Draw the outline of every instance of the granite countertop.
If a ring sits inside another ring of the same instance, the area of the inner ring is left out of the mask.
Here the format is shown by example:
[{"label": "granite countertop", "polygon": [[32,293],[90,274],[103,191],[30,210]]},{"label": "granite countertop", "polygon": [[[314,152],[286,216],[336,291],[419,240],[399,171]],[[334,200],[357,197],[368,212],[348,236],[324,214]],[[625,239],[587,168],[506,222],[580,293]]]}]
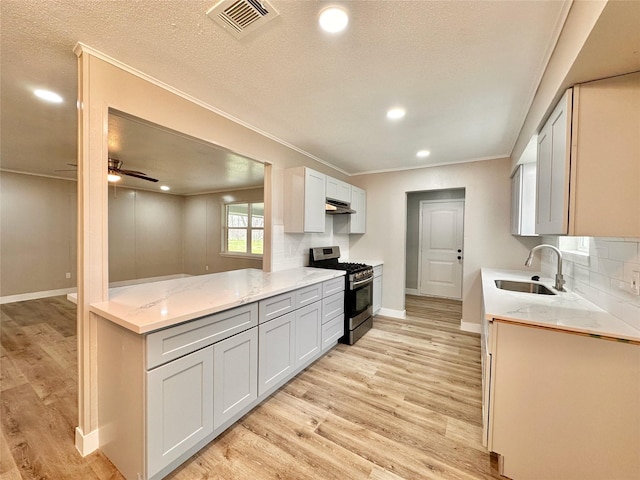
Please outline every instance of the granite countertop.
[{"label": "granite countertop", "polygon": [[90,304],[90,311],[138,334],[148,333],[152,331],[256,301],[344,275],[345,271],[304,267],[269,273],[256,269],[247,269],[174,279],[109,289],[109,301]]},{"label": "granite countertop", "polygon": [[[539,273],[531,271],[505,270],[482,268],[481,272],[485,315],[487,321],[502,320],[527,325],[531,325],[628,341],[640,342],[640,331],[630,325],[608,313],[574,292],[558,292],[553,289],[558,295],[541,295],[497,289],[494,280],[500,279],[522,281],[530,281],[531,277]],[[551,289],[554,284],[554,279],[542,276],[539,282]]]}]

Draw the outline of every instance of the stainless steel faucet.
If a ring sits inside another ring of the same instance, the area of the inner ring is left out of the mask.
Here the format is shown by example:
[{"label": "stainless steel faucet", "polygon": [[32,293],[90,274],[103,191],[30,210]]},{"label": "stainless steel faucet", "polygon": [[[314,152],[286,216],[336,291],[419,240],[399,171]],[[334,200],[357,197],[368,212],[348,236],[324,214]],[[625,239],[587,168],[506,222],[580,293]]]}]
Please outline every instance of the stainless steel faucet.
[{"label": "stainless steel faucet", "polygon": [[525,266],[530,267],[532,262],[534,253],[535,251],[543,248],[547,248],[551,249],[556,252],[557,256],[557,272],[555,276],[555,284],[554,288],[559,291],[565,291],[563,287],[565,283],[562,272],[562,255],[559,249],[554,246],[547,244],[542,244],[532,248],[530,252],[528,257],[525,262]]}]

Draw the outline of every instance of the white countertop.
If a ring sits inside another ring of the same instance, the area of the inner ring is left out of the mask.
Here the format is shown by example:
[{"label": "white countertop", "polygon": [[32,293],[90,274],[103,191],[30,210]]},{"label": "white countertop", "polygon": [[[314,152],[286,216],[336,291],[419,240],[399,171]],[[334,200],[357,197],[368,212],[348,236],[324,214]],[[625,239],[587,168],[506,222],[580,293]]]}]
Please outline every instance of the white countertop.
[{"label": "white countertop", "polygon": [[[640,330],[636,329],[605,311],[573,292],[558,292],[552,289],[558,295],[541,295],[497,289],[494,280],[500,279],[522,281],[531,281],[531,276],[540,274],[532,271],[504,270],[481,268],[485,316],[487,320],[502,320],[529,325],[533,325],[567,331],[633,341],[640,341]],[[553,278],[541,277],[539,282],[551,289],[554,283]]]},{"label": "white countertop", "polygon": [[221,311],[345,275],[345,271],[304,267],[269,273],[256,269],[248,269],[181,278],[109,289],[109,300],[91,305],[89,310],[107,319],[136,333],[142,334]]}]

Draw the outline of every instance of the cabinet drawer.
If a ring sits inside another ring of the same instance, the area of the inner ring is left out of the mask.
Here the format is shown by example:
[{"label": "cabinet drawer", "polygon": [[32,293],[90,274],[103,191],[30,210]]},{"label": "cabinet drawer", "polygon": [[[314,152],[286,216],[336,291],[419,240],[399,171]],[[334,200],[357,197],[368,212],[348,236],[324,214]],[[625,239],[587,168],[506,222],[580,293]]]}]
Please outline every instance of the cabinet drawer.
[{"label": "cabinet drawer", "polygon": [[323,299],[322,304],[322,322],[323,324],[336,317],[337,316],[341,316],[341,319],[344,315],[344,292],[340,292]]},{"label": "cabinet drawer", "polygon": [[259,323],[263,323],[292,311],[296,309],[296,292],[292,291],[265,299],[259,302]]},{"label": "cabinet drawer", "polygon": [[147,370],[167,362],[229,337],[240,332],[258,325],[258,306],[255,302],[251,304],[197,319],[177,326],[149,334],[147,338],[147,347],[146,358]]},{"label": "cabinet drawer", "polygon": [[323,296],[323,285],[320,283],[313,285],[296,290],[296,308],[299,308],[308,305],[317,301],[321,300]]},{"label": "cabinet drawer", "polygon": [[329,296],[339,292],[344,292],[345,288],[345,280],[344,275],[336,278],[323,282],[322,286],[323,290],[323,297]]},{"label": "cabinet drawer", "polygon": [[325,351],[334,345],[344,334],[344,319],[341,315],[335,318],[322,325],[322,332],[321,336],[322,340],[322,351]]}]

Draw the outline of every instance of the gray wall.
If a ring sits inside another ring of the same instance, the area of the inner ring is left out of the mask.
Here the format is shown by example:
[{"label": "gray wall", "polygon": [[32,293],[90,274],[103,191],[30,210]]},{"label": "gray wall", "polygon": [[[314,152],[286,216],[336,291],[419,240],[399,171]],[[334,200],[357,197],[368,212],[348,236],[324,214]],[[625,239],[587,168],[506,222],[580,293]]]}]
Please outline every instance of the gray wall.
[{"label": "gray wall", "polygon": [[179,274],[183,274],[183,221],[184,197],[174,195],[116,187],[109,186],[109,281],[113,282]]},{"label": "gray wall", "polygon": [[[11,296],[30,292],[47,291],[72,288],[76,285],[76,201],[77,184],[73,181],[4,172],[0,172],[0,296]],[[66,278],[66,273],[70,273],[70,279]]]},{"label": "gray wall", "polygon": [[438,200],[465,199],[465,191],[462,189],[452,189],[411,192],[407,193],[406,251],[406,276],[405,287],[408,289],[417,289],[418,283],[419,240],[420,218],[420,201]]},{"label": "gray wall", "polygon": [[[245,268],[262,268],[262,260],[221,256],[221,217],[223,201],[262,201],[263,188],[187,197],[118,187],[109,187],[109,281],[114,282],[169,275],[210,273]],[[77,287],[77,234],[77,183],[72,181],[6,172],[0,172],[0,297],[44,293]]]}]

